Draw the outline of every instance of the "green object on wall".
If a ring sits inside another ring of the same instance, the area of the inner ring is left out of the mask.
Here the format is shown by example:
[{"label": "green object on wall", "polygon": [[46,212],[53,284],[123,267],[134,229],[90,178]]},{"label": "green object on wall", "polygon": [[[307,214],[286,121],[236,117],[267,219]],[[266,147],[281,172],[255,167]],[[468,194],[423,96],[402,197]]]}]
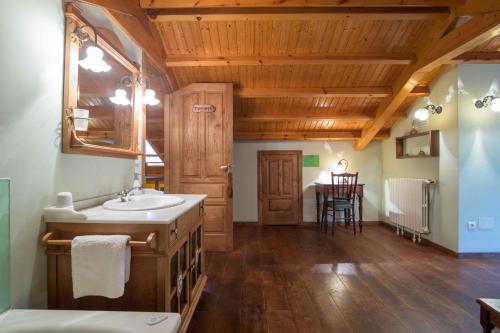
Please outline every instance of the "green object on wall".
[{"label": "green object on wall", "polygon": [[318,155],[303,155],[303,167],[320,167],[320,156]]},{"label": "green object on wall", "polygon": [[10,308],[10,256],[9,252],[10,244],[9,218],[10,212],[10,180],[4,179],[0,179],[0,313]]}]

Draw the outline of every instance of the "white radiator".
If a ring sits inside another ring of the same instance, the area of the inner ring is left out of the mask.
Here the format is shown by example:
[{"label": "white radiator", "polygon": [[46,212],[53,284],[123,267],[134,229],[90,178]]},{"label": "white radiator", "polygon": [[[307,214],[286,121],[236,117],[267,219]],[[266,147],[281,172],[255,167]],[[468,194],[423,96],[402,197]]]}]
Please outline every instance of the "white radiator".
[{"label": "white radiator", "polygon": [[388,208],[390,221],[396,225],[396,234],[403,235],[405,231],[413,233],[413,242],[421,242],[421,234],[426,234],[430,233],[429,224],[429,200],[430,185],[434,183],[433,181],[426,179],[398,178],[389,178],[389,197]]}]

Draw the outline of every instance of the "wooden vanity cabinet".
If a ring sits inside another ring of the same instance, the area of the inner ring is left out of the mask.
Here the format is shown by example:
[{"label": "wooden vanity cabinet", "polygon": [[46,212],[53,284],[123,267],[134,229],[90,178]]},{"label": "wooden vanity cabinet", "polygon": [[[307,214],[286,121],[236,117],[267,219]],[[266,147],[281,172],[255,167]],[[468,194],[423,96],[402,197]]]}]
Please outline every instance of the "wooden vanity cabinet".
[{"label": "wooden vanity cabinet", "polygon": [[48,232],[53,232],[56,239],[71,239],[79,235],[104,234],[127,234],[132,236],[132,240],[142,241],[153,231],[157,236],[157,249],[142,247],[132,247],[132,254],[130,279],[125,286],[125,293],[122,297],[115,299],[94,296],[74,299],[72,291],[71,260],[70,247],[51,245],[47,247],[48,269],[48,303],[50,309],[87,310],[107,310],[177,312],[181,315],[182,320],[180,332],[186,331],[207,279],[204,270],[204,249],[203,244],[204,216],[203,201],[170,224],[109,224],[84,222],[76,223],[47,222]]}]

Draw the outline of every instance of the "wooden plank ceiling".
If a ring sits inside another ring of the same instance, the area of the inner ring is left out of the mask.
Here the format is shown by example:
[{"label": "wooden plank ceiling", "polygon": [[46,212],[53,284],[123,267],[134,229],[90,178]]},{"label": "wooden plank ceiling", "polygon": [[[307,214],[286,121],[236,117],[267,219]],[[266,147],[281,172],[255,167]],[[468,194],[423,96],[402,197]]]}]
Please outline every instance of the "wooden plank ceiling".
[{"label": "wooden plank ceiling", "polygon": [[392,125],[406,116],[405,111],[417,97],[429,93],[428,85],[439,72],[440,66],[447,63],[499,63],[500,34],[500,1],[432,0],[237,0],[135,0],[136,4],[131,6],[136,14],[138,5],[158,30],[150,36],[163,45],[164,58],[162,71],[167,75],[172,89],[177,89],[195,82],[231,82],[235,84],[234,127],[236,139],[327,139],[356,140],[356,148],[363,149],[371,140],[388,137]]}]

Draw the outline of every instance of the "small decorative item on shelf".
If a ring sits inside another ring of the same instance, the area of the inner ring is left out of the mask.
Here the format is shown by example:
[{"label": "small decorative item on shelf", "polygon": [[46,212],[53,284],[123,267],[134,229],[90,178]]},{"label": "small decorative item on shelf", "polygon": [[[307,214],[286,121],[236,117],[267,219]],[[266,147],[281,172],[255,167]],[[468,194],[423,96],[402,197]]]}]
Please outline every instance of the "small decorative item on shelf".
[{"label": "small decorative item on shelf", "polygon": [[413,128],[411,129],[409,134],[412,135],[414,135],[418,133],[417,129],[415,127],[411,127]]},{"label": "small decorative item on shelf", "polygon": [[[396,158],[400,159],[405,158],[435,157],[439,157],[439,130],[431,130],[431,131],[412,133],[405,136],[399,137],[396,138]],[[423,149],[419,149],[418,153],[409,154],[407,150],[407,140],[413,140],[419,137],[427,137],[427,144],[425,145],[429,147],[429,153],[427,154]]]}]

